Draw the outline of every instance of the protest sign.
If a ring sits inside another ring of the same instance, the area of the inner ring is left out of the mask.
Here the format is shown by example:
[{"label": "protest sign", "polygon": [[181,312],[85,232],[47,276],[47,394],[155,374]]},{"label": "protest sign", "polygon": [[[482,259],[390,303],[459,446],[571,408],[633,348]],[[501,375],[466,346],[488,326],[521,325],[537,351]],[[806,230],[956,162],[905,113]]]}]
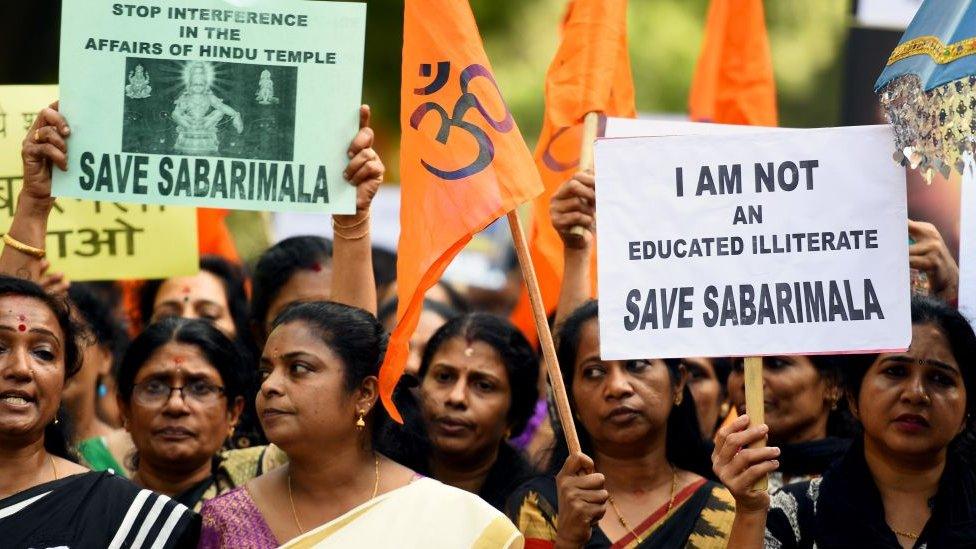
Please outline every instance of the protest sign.
[{"label": "protest sign", "polygon": [[[194,208],[132,205],[64,198],[59,198],[49,218],[46,250],[54,272],[63,272],[69,279],[78,281],[103,279],[154,278],[195,273],[198,269],[196,217]],[[17,195],[22,185],[21,144],[38,111],[58,97],[58,87],[52,86],[0,86],[0,233],[5,232],[12,220]],[[70,151],[74,145],[73,138],[68,141]]]},{"label": "protest sign", "polygon": [[155,204],[177,204],[259,210],[354,213],[355,189],[342,178],[349,143],[358,130],[366,7],[363,3],[250,0],[245,3],[226,0],[168,0],[125,4],[104,0],[63,0],[60,63],[61,108],[72,128],[73,141],[68,172],[54,177],[56,195]]},{"label": "protest sign", "polygon": [[696,122],[681,120],[640,119],[626,118],[617,118],[609,117],[606,122],[604,137],[611,138],[661,136],[690,135],[754,134],[767,132],[776,132],[791,131],[787,128],[771,127],[762,127],[743,125]]},{"label": "protest sign", "polygon": [[728,135],[603,139],[596,142],[598,262],[600,307],[601,354],[604,359],[705,356],[746,356],[904,349],[911,338],[904,171],[890,160],[891,129],[883,126],[786,131]]}]

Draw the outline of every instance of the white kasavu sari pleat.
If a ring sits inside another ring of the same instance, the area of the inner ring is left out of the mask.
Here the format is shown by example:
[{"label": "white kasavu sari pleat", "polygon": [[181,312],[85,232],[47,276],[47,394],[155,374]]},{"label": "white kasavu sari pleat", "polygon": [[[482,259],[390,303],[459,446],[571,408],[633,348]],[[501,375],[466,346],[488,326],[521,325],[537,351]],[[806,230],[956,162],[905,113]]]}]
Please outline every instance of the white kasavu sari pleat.
[{"label": "white kasavu sari pleat", "polygon": [[324,549],[358,547],[396,547],[402,549],[440,547],[483,549],[522,549],[524,542],[522,535],[507,517],[475,495],[428,478],[419,478],[408,485],[381,495],[353,509],[339,517],[282,545],[286,549]]}]

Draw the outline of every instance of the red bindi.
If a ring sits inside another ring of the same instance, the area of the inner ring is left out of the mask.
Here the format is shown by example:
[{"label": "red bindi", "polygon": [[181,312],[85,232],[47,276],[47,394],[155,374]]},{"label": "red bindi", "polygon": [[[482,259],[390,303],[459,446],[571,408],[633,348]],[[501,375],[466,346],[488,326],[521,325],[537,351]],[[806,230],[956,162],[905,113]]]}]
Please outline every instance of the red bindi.
[{"label": "red bindi", "polygon": [[190,293],[191,290],[189,286],[184,286],[182,289],[182,293],[186,294]]},{"label": "red bindi", "polygon": [[184,358],[180,356],[176,356],[178,357],[175,357],[174,362],[178,365],[179,365],[183,364],[184,360]]},{"label": "red bindi", "polygon": [[26,325],[23,324],[19,324],[18,326],[18,330],[21,332],[25,332],[27,329]]},{"label": "red bindi", "polygon": [[315,272],[320,272],[322,271],[322,267],[320,263],[316,262],[312,264],[311,269]]}]

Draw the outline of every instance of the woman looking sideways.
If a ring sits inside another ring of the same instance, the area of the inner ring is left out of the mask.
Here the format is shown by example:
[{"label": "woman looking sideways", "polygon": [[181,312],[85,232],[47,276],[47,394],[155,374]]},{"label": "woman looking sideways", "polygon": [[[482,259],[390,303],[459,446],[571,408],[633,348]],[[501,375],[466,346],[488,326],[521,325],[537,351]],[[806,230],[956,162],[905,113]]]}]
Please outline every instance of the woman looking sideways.
[{"label": "woman looking sideways", "polygon": [[346,546],[449,547],[479,547],[482,542],[501,547],[521,547],[521,536],[507,519],[476,496],[419,475],[381,454],[378,441],[381,424],[388,420],[381,406],[377,407],[379,367],[385,353],[386,335],[381,325],[367,312],[338,303],[314,302],[291,305],[275,320],[261,360],[262,385],[257,404],[263,426],[270,440],[288,454],[289,464],[269,472],[203,506],[204,532],[201,547],[342,547]]}]

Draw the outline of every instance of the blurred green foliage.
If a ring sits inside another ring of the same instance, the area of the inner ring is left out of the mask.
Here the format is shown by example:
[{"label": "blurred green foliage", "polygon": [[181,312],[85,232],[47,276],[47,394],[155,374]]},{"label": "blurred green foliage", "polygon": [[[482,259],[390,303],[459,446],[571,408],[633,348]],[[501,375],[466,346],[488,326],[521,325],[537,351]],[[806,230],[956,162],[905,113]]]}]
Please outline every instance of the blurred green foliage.
[{"label": "blurred green foliage", "polygon": [[[786,1],[766,2],[766,16],[777,84],[781,125],[797,127],[829,126],[839,124],[844,47],[850,8],[850,0],[816,0],[805,2]],[[496,77],[528,144],[533,145],[542,124],[544,75],[558,45],[558,26],[567,0],[470,0]],[[630,0],[629,15],[630,54],[640,114],[685,113],[689,87],[701,44],[709,0]],[[364,100],[373,105],[381,149],[390,169],[388,180],[398,181],[395,156],[399,131],[399,81],[402,35],[402,2],[394,0],[374,0],[368,3]]]}]

